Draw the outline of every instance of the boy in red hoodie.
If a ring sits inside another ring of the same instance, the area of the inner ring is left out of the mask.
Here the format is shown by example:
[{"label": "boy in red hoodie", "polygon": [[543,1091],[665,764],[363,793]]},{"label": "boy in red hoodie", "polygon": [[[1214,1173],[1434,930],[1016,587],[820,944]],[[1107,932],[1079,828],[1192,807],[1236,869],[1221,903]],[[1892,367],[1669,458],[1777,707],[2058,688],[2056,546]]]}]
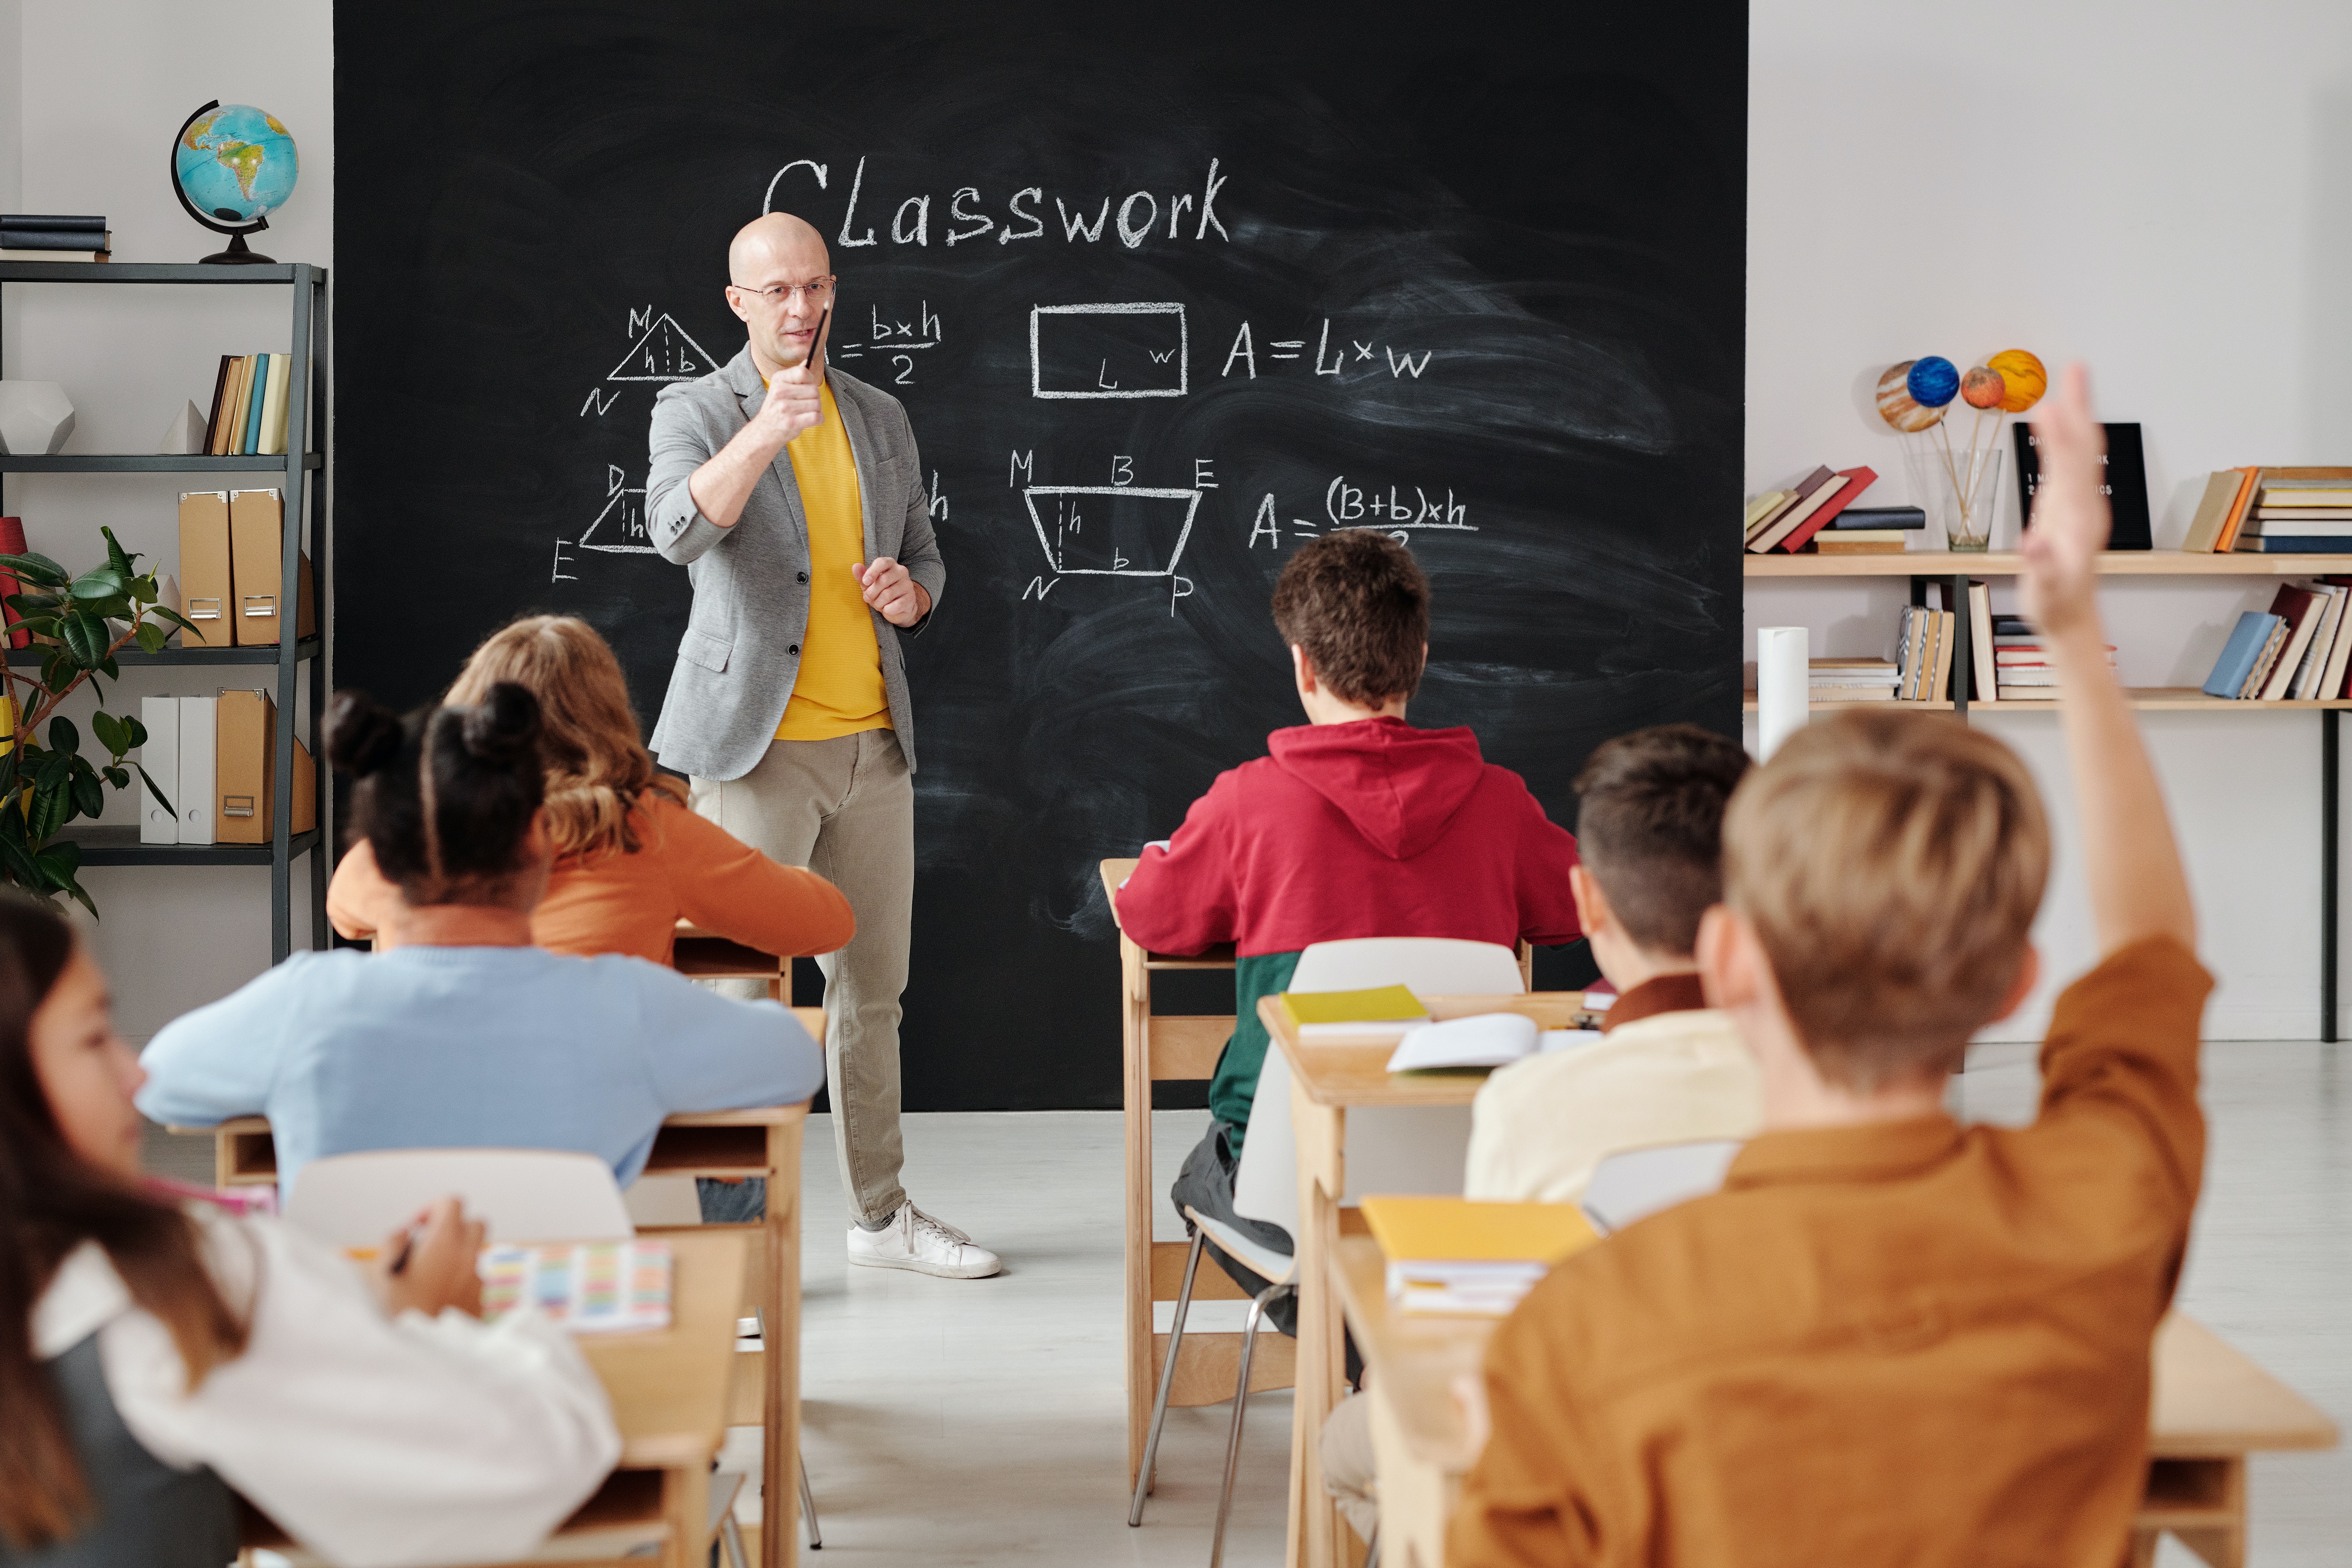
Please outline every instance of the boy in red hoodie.
[{"label": "boy in red hoodie", "polygon": [[[1578,861],[1573,837],[1549,820],[1516,773],[1485,763],[1470,729],[1419,730],[1403,721],[1427,657],[1430,587],[1410,552],[1384,533],[1348,529],[1304,544],[1284,568],[1272,599],[1275,622],[1292,655],[1297,692],[1310,723],[1272,733],[1266,756],[1219,775],[1164,849],[1150,846],[1116,900],[1122,930],[1151,951],[1187,954],[1226,941],[1236,944],[1236,1024],[1210,1087],[1211,1133],[1187,1159],[1174,1197],[1287,1252],[1292,1240],[1280,1227],[1234,1215],[1231,1185],[1268,1038],[1256,1012],[1258,998],[1286,989],[1301,951],[1313,942],[1364,937],[1442,937],[1503,944],[1568,942],[1581,934],[1567,874]],[[1255,1294],[1266,1283],[1220,1253],[1220,1266]]]}]

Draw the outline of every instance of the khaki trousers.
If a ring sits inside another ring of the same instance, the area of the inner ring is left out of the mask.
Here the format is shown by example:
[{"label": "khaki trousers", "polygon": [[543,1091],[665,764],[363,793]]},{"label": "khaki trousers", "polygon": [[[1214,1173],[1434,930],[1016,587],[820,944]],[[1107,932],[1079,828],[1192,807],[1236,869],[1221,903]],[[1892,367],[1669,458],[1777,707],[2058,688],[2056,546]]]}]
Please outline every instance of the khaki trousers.
[{"label": "khaki trousers", "polygon": [[[914,851],[911,776],[894,731],[886,728],[821,741],[774,741],[751,773],[730,781],[691,779],[691,803],[696,812],[781,863],[807,868],[839,886],[856,917],[856,933],[845,949],[817,960],[825,978],[826,1064],[842,1184],[854,1218],[869,1229],[880,1229],[905,1201],[901,1173],[899,1023],[908,966]],[[732,994],[764,996],[758,982],[717,982]]]}]

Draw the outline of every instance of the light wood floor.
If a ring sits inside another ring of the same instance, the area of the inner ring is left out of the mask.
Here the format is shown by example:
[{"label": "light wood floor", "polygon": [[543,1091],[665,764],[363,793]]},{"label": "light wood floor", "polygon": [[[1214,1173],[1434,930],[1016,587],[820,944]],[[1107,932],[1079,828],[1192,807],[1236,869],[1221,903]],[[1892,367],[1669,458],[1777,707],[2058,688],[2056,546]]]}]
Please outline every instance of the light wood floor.
[{"label": "light wood floor", "polygon": [[[813,1119],[808,1138],[804,1370],[809,1462],[827,1542],[813,1568],[908,1564],[1204,1564],[1227,1415],[1223,1408],[1173,1412],[1160,1466],[1160,1483],[1139,1531],[1126,1528],[1118,1332],[1120,1137],[1114,1112],[909,1116],[907,1184],[919,1204],[1006,1256],[1009,1273],[992,1281],[953,1282],[845,1266],[843,1217],[827,1118]],[[2352,1047],[2265,1043],[2209,1045],[2206,1095],[2213,1130],[2206,1183],[2181,1303],[2352,1428]],[[2252,1562],[2260,1568],[2335,1567],[2352,1557],[2352,1452],[2259,1458],[2254,1464]],[[1226,1561],[1242,1568],[1276,1568],[1289,1413],[1286,1394],[1254,1402]],[[2030,1118],[2036,1079],[2027,1047],[1980,1047],[1955,1098],[1962,1115],[2000,1122]],[[1163,1193],[1205,1113],[1161,1112],[1156,1135]],[[152,1163],[201,1180],[209,1156],[156,1133]],[[756,1430],[736,1434],[725,1463],[756,1472]],[[2194,1561],[2168,1544],[2168,1568]],[[1160,1217],[1163,1235],[1178,1233],[1172,1210]],[[1229,1327],[1202,1307],[1202,1326]]]}]

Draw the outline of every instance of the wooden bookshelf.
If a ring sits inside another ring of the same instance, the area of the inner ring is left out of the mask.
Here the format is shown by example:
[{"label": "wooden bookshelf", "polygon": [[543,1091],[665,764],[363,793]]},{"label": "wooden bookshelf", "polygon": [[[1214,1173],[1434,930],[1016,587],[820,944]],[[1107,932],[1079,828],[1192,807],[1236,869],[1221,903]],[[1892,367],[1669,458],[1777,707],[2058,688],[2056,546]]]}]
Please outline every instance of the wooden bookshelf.
[{"label": "wooden bookshelf", "polygon": [[[2243,700],[2214,698],[2195,688],[2126,689],[2126,696],[2134,709],[2157,711],[2256,710],[2352,710],[2352,700]],[[1905,700],[1883,701],[1814,701],[1813,709],[1906,709],[1958,711],[1948,700]],[[2054,700],[1986,700],[1970,699],[1967,712],[1992,711],[2005,713],[2055,712],[2059,704]],[[1759,705],[1753,691],[1743,695],[1743,712],[1756,713]]]},{"label": "wooden bookshelf", "polygon": [[[1947,552],[1914,551],[1873,555],[1743,554],[1743,575],[1748,578],[2015,576],[2022,568],[2022,556],[2013,552],[1974,553]],[[2352,554],[2192,553],[2178,551],[2103,552],[2097,568],[2104,576],[2235,576],[2276,577],[2352,574]]]}]

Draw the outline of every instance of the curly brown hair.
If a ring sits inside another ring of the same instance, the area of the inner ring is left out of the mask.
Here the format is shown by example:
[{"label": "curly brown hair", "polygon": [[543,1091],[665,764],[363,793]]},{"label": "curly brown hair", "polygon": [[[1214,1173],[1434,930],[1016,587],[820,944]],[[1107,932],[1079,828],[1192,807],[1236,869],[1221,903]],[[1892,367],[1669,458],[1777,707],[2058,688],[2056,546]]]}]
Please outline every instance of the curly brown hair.
[{"label": "curly brown hair", "polygon": [[1343,701],[1368,708],[1412,696],[1418,689],[1428,644],[1431,593],[1426,578],[1408,549],[1387,535],[1362,529],[1345,529],[1314,539],[1297,550],[1281,573],[1273,595],[1272,614],[1286,644],[1302,647],[1322,684]]}]

